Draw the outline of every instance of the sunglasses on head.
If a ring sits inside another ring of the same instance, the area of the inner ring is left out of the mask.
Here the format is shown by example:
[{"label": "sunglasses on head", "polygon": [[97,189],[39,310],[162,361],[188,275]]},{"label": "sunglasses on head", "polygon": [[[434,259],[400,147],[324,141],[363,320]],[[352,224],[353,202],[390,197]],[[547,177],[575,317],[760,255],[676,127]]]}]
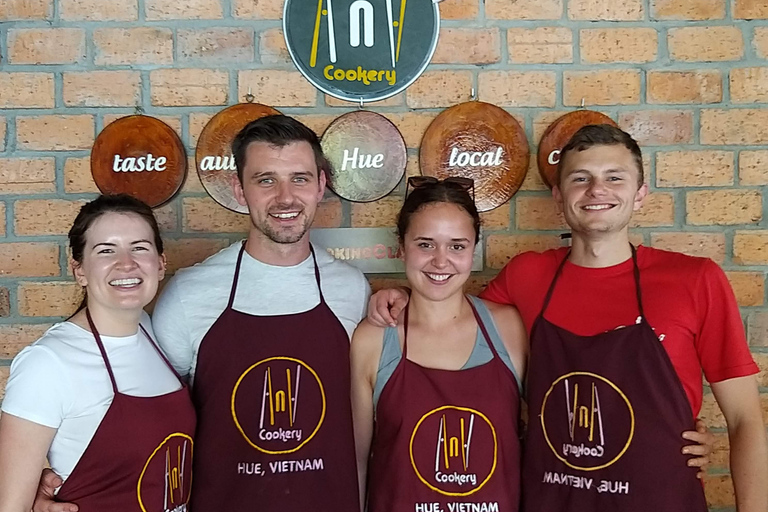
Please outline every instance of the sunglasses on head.
[{"label": "sunglasses on head", "polygon": [[408,195],[408,188],[417,189],[441,184],[467,192],[469,192],[474,200],[474,179],[455,176],[446,178],[442,180],[432,176],[413,176],[408,179],[406,190],[406,198]]}]

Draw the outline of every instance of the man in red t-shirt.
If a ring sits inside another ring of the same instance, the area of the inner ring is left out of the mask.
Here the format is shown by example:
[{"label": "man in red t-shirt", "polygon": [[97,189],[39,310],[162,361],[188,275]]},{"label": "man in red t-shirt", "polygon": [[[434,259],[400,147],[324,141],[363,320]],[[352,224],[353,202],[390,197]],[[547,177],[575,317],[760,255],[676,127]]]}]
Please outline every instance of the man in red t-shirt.
[{"label": "man in red t-shirt", "polygon": [[[518,307],[532,341],[528,377],[529,426],[524,464],[524,511],[649,510],[690,511],[706,510],[702,492],[679,458],[680,432],[690,429],[702,405],[702,370],[726,418],[731,446],[731,469],[739,512],[768,510],[768,452],[756,380],[757,368],[749,353],[736,300],[723,272],[712,260],[644,247],[634,249],[629,242],[628,227],[632,213],[641,207],[648,190],[643,178],[642,156],[636,142],[619,129],[604,125],[584,127],[563,149],[553,196],[572,231],[572,247],[538,253],[528,252],[513,258],[480,296],[486,299]],[[406,300],[396,289],[372,297],[368,318],[391,323]]]}]

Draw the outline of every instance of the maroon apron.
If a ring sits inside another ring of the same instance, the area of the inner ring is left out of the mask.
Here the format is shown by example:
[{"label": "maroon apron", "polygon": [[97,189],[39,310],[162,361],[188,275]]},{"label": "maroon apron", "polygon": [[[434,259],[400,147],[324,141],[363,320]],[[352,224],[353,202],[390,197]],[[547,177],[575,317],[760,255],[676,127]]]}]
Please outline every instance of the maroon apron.
[{"label": "maroon apron", "polygon": [[[320,285],[320,276],[313,250],[312,255],[320,301],[316,307],[303,313],[271,316],[257,316],[235,311],[233,306],[244,249],[244,244],[238,257],[228,305],[203,338],[198,355],[193,394],[199,417],[197,434],[198,448],[195,459],[195,484],[191,506],[197,512],[236,512],[256,510],[266,512],[359,512],[358,491],[350,397],[349,338],[344,328],[325,302]],[[309,292],[304,290],[285,290],[287,294]]]},{"label": "maroon apron", "polygon": [[425,368],[407,359],[408,308],[405,312],[403,353],[399,363],[383,390],[378,403],[368,476],[368,512],[454,512],[458,511],[515,512],[519,509],[520,487],[520,448],[518,434],[520,396],[516,380],[510,369],[501,360],[481,319],[470,301],[474,315],[493,355],[492,360],[477,367],[455,371]]},{"label": "maroon apron", "polygon": [[[80,512],[186,512],[191,489],[193,440],[195,425],[195,413],[186,384],[176,391],[156,397],[136,397],[120,393],[103,343],[88,311],[87,319],[108,371],[114,394],[113,400],[84,453],[56,496],[57,501],[76,503]],[[141,330],[174,374],[179,376],[142,326]]]},{"label": "maroon apron", "polygon": [[544,315],[568,256],[564,258],[552,281],[539,316],[532,329],[528,381],[530,419],[524,453],[523,476],[523,510],[530,512],[649,512],[703,512],[707,510],[702,484],[696,477],[697,469],[686,467],[688,457],[680,453],[685,444],[681,432],[694,429],[693,414],[683,388],[667,354],[644,315],[636,250],[632,247],[639,317],[636,324],[592,336],[579,336],[549,322]]}]

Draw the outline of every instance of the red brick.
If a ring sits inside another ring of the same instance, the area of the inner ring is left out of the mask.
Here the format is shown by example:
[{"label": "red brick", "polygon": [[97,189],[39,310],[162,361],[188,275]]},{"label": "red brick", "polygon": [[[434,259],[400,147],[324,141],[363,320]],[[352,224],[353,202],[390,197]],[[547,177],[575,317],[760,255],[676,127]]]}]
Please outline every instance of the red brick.
[{"label": "red brick", "polygon": [[749,103],[768,102],[768,67],[754,67],[750,68],[736,68],[731,70],[730,75],[730,88],[731,100],[736,103]]},{"label": "red brick", "polygon": [[629,133],[642,146],[652,146],[686,144],[693,142],[693,111],[667,110],[643,110],[645,111],[622,112],[619,116],[619,124],[621,128]]},{"label": "red brick", "polygon": [[189,117],[189,147],[196,147],[197,145],[200,134],[207,124],[212,118],[214,114],[203,112],[190,112]]},{"label": "red brick", "polygon": [[318,204],[318,208],[316,212],[312,226],[314,228],[336,228],[341,227],[343,214],[341,201],[337,199],[326,199]]},{"label": "red brick", "polygon": [[764,304],[765,288],[765,274],[761,272],[738,272],[728,271],[726,275],[732,287],[739,306],[743,307],[760,306]]},{"label": "red brick", "polygon": [[634,213],[630,223],[630,227],[670,226],[674,225],[675,207],[674,195],[671,193],[653,192],[646,197],[642,208]]},{"label": "red brick", "polygon": [[160,106],[171,106],[226,105],[229,98],[229,76],[227,72],[207,69],[161,69],[150,72],[151,92],[151,100],[153,105]]},{"label": "red brick", "polygon": [[766,4],[764,0],[734,0],[733,18],[756,19],[768,19],[768,4]]},{"label": "red brick", "polygon": [[174,232],[178,230],[176,203],[172,201],[154,209],[154,214],[157,220],[160,229],[162,233],[170,232]]},{"label": "red brick", "polygon": [[726,253],[726,242],[724,233],[677,232],[651,233],[651,247],[669,251],[679,252],[693,256],[706,257],[711,259],[719,264],[724,264]]},{"label": "red brick", "polygon": [[186,239],[169,240],[164,243],[165,254],[167,259],[167,272],[171,274],[182,268],[189,267],[200,262],[231,244],[225,239],[213,238],[184,238]]},{"label": "red brick", "polygon": [[513,257],[521,253],[529,251],[535,251],[540,252],[559,247],[563,244],[558,235],[553,234],[551,235],[491,235],[487,237],[486,248],[486,265],[492,269],[500,269]]},{"label": "red brick", "polygon": [[5,202],[0,202],[0,223],[2,223],[2,225],[0,225],[0,237],[4,237],[6,234],[6,225],[5,227],[6,219],[6,206]]},{"label": "red brick", "polygon": [[693,225],[723,225],[746,224],[757,224],[762,218],[762,201],[760,192],[753,190],[703,190],[699,191],[688,191],[686,195],[686,223]]},{"label": "red brick", "polygon": [[47,28],[43,29],[12,29],[8,31],[8,62],[14,64],[60,64],[79,63],[84,61],[86,56],[85,39],[85,31],[77,28]]},{"label": "red brick", "polygon": [[241,233],[247,232],[251,226],[250,217],[244,214],[240,214],[226,209],[208,197],[195,198],[189,197],[182,199],[183,216],[184,220],[183,232]]},{"label": "red brick", "polygon": [[753,47],[757,56],[763,59],[768,59],[768,27],[755,27],[754,32]]},{"label": "red brick", "polygon": [[111,0],[107,1],[99,0],[59,0],[60,16],[62,20],[71,21],[134,21],[138,19],[138,4],[137,0]]},{"label": "red brick", "polygon": [[491,64],[499,62],[501,58],[500,33],[498,28],[463,28],[443,27],[440,31],[437,47],[430,63],[437,64]]},{"label": "red brick", "polygon": [[651,17],[655,20],[699,20],[724,19],[726,12],[726,0],[651,0]]},{"label": "red brick", "polygon": [[714,433],[715,440],[710,457],[710,468],[717,470],[727,470],[729,467],[729,459],[730,449],[728,435],[727,433]]},{"label": "red brick", "polygon": [[351,227],[394,227],[396,224],[396,218],[402,206],[402,198],[387,197],[378,201],[366,203],[352,203],[351,222]]},{"label": "red brick", "polygon": [[45,19],[51,19],[53,16],[53,0],[5,0],[0,5],[0,20],[22,20]]},{"label": "red brick", "polygon": [[179,62],[202,62],[217,65],[226,62],[253,62],[255,48],[253,29],[221,27],[222,28],[199,29],[177,29],[177,42]]},{"label": "red brick", "polygon": [[169,28],[140,27],[133,28],[110,28],[94,29],[93,38],[95,49],[94,63],[99,66],[141,64],[160,65],[173,63],[173,33]]},{"label": "red brick", "polygon": [[536,28],[508,28],[507,36],[509,59],[511,63],[531,64],[542,63],[546,64],[569,63],[573,62],[573,38],[572,31],[565,27],[540,27]]},{"label": "red brick", "polygon": [[0,158],[0,194],[21,194],[55,192],[55,162],[53,158]]},{"label": "red brick", "polygon": [[17,235],[65,235],[69,230],[77,214],[85,201],[69,201],[61,199],[17,200],[14,205],[14,230]]},{"label": "red brick", "polygon": [[668,34],[668,45],[670,57],[674,60],[685,61],[721,61],[738,60],[742,58],[744,53],[744,44],[741,30],[734,26],[698,26],[692,27],[670,28]]},{"label": "red brick", "polygon": [[556,88],[557,76],[555,72],[543,71],[526,71],[522,72],[508,71],[486,71],[480,73],[478,77],[479,91],[479,99],[499,106],[532,107],[554,107],[556,103]]},{"label": "red brick", "polygon": [[613,0],[569,0],[568,7],[568,15],[571,20],[600,20],[625,21],[642,20],[644,16],[644,2],[641,0],[624,0],[620,2]]},{"label": "red brick", "polygon": [[239,18],[264,19],[278,20],[282,18],[283,10],[283,0],[232,0],[232,7],[234,16]]},{"label": "red brick", "polygon": [[722,76],[718,70],[706,70],[702,71],[649,71],[647,75],[647,103],[674,104],[719,103],[723,98],[722,85]]},{"label": "red brick", "polygon": [[259,42],[258,53],[263,64],[289,64],[291,60],[283,34],[281,29],[277,28],[263,30],[259,35]]},{"label": "red brick", "polygon": [[302,115],[296,115],[295,118],[304,124],[320,136],[337,117],[333,115],[319,114],[306,114]]},{"label": "red brick", "polygon": [[569,106],[577,106],[581,104],[583,98],[585,105],[639,104],[640,100],[640,84],[641,76],[639,70],[611,70],[596,71],[565,71],[563,78],[563,104]]},{"label": "red brick", "polygon": [[580,54],[582,63],[608,63],[621,62],[644,63],[656,60],[658,49],[657,30],[652,28],[602,28],[598,29],[584,29],[580,31]]},{"label": "red brick", "polygon": [[55,104],[53,74],[49,73],[13,72],[0,72],[0,108],[53,108]]},{"label": "red brick", "polygon": [[768,347],[768,311],[758,311],[750,313],[747,322],[747,331],[749,343],[751,346],[764,347]]},{"label": "red brick", "polygon": [[723,186],[732,185],[734,180],[734,152],[726,151],[704,150],[706,151],[673,151],[657,153],[656,174],[656,187],[716,186]]},{"label": "red brick", "polygon": [[6,147],[7,121],[5,117],[0,116],[0,152],[5,151]]},{"label": "red brick", "polygon": [[72,282],[28,282],[19,284],[18,291],[19,312],[21,316],[32,317],[64,317],[73,314],[82,300],[83,296],[82,288],[76,283]]},{"label": "red brick", "polygon": [[0,287],[0,318],[10,316],[11,309],[10,304],[10,297],[8,288],[4,287]]},{"label": "red brick", "polygon": [[243,98],[250,89],[257,102],[277,107],[287,106],[308,107],[316,106],[318,91],[297,71],[269,70],[245,70],[238,73],[238,97]]},{"label": "red brick", "polygon": [[748,144],[753,145],[768,144],[768,109],[726,109],[720,110],[710,109],[701,110],[701,131],[700,136],[701,144],[727,145],[732,144]]},{"label": "red brick", "polygon": [[147,20],[199,19],[217,19],[222,17],[223,13],[221,0],[187,0],[183,2],[179,2],[175,0],[145,0],[145,11]]},{"label": "red brick", "polygon": [[563,11],[563,0],[516,0],[511,2],[508,0],[485,0],[485,9],[486,17],[492,19],[525,20],[560,19]]},{"label": "red brick", "polygon": [[733,262],[740,265],[768,265],[768,231],[737,231],[734,236],[733,247]]},{"label": "red brick", "polygon": [[440,3],[440,16],[442,20],[457,20],[477,18],[479,11],[478,2],[474,0],[445,0]]},{"label": "red brick", "polygon": [[[11,324],[0,326],[0,358],[10,359],[16,356],[21,350],[41,337],[52,324]],[[0,389],[4,389],[3,385]]]},{"label": "red brick", "polygon": [[462,102],[469,101],[471,97],[472,81],[472,73],[468,71],[439,70],[441,71],[429,71],[421,75],[406,91],[406,103],[411,108],[426,108],[449,107]]},{"label": "red brick", "polygon": [[433,113],[412,112],[406,113],[384,113],[383,115],[396,125],[403,136],[408,148],[419,148],[423,136],[426,130],[437,114]]},{"label": "red brick", "polygon": [[17,129],[17,148],[25,150],[83,150],[90,149],[94,141],[94,121],[92,115],[48,115],[33,117],[20,117],[16,119]]},{"label": "red brick", "polygon": [[10,366],[0,366],[0,401],[3,399],[7,382],[10,372]]},{"label": "red brick", "polygon": [[138,105],[141,100],[141,74],[136,71],[93,71],[85,72],[63,73],[63,93],[64,103],[68,106],[82,106],[93,107],[112,106],[116,107]]},{"label": "red brick", "polygon": [[731,507],[735,505],[735,499],[731,477],[728,473],[721,475],[708,475],[705,479],[705,483],[704,488],[706,496],[708,507],[715,508]]},{"label": "red brick", "polygon": [[761,387],[768,387],[768,354],[764,353],[759,353],[753,352],[752,354],[753,358],[758,366],[760,370],[757,376],[758,385]]},{"label": "red brick", "polygon": [[548,195],[546,196],[519,196],[515,198],[515,214],[516,228],[524,230],[565,230],[569,229],[566,224],[563,215],[558,213],[556,204],[552,197]]},{"label": "red brick", "polygon": [[59,258],[59,249],[58,244],[45,242],[30,242],[28,243],[6,243],[0,244],[0,277],[48,277],[60,275]]},{"label": "red brick", "polygon": [[66,159],[64,166],[64,190],[68,193],[98,193],[99,191],[93,180],[90,168],[90,157],[80,158],[73,158]]},{"label": "red brick", "polygon": [[508,229],[510,226],[511,215],[510,217],[510,203],[505,203],[499,207],[489,211],[483,212],[480,214],[482,229],[485,230],[491,230]]},{"label": "red brick", "polygon": [[768,185],[768,150],[757,150],[753,151],[741,151],[739,155],[739,184],[748,186],[751,185]]}]

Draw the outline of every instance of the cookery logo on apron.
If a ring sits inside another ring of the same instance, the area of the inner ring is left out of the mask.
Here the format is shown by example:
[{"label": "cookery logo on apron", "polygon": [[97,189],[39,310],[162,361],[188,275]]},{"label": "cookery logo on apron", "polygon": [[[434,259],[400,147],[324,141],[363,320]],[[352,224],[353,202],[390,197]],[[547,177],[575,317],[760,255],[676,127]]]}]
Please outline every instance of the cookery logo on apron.
[{"label": "cookery logo on apron", "polygon": [[[148,459],[140,475],[137,486],[138,501],[142,511],[147,512],[158,510],[166,512],[186,512],[191,489],[191,476],[193,441],[189,435],[177,432],[168,436],[154,451]],[[159,488],[164,488],[162,503],[158,503],[157,497],[153,500],[145,489],[152,486],[157,487],[159,482]]]},{"label": "cookery logo on apron", "polygon": [[[492,477],[496,468],[498,446],[495,428],[486,416],[475,409],[447,405],[432,410],[422,416],[414,428],[410,443],[410,457],[413,468],[421,482],[434,491],[447,496],[469,496],[480,490]],[[423,450],[414,450],[414,446],[435,446],[434,453]]]},{"label": "cookery logo on apron", "polygon": [[572,469],[590,471],[606,468],[618,461],[628,449],[634,436],[635,420],[633,408],[627,396],[611,381],[594,373],[584,372],[571,372],[556,379],[546,393],[542,404],[540,418],[545,440],[556,457]]},{"label": "cookery logo on apron", "polygon": [[[326,409],[326,395],[321,381],[315,370],[301,360],[288,357],[272,357],[258,362],[247,369],[239,378],[232,393],[232,416],[239,431],[252,447],[267,454],[285,454],[298,451],[315,436],[324,421]],[[254,388],[261,392],[253,393]]]}]

